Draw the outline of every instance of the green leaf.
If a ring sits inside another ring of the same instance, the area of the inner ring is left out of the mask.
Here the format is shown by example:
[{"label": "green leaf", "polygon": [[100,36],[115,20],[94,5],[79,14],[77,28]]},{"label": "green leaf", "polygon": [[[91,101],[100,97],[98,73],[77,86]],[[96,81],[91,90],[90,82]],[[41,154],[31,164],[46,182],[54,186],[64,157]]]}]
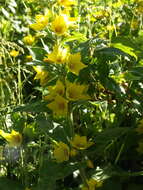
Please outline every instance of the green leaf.
[{"label": "green leaf", "polygon": [[82,41],[86,41],[87,39],[85,35],[85,34],[80,33],[76,32],[73,32],[72,35],[71,34],[68,38],[67,36],[66,39],[62,42],[70,42],[75,40]]},{"label": "green leaf", "polygon": [[102,190],[112,190],[110,189],[122,190],[122,185],[119,179],[110,179],[106,180],[103,184],[103,186],[99,189]]},{"label": "green leaf", "polygon": [[20,190],[25,188],[21,185],[22,184],[16,181],[12,180],[11,180],[7,178],[3,177],[0,177],[0,189],[3,190]]},{"label": "green leaf", "polygon": [[41,113],[35,118],[37,123],[38,123],[39,126],[42,131],[47,132],[51,129],[55,128],[54,127],[53,123],[50,117],[47,116],[47,117],[42,113]]},{"label": "green leaf", "polygon": [[[43,166],[40,171],[41,171],[40,176],[40,181],[38,186],[39,187],[35,189],[37,190],[42,189],[43,190],[43,187],[47,189],[48,189],[52,188],[50,189],[54,190],[54,185],[56,184],[56,180],[62,179],[71,174],[76,170],[80,168],[81,167],[83,167],[83,164],[81,163],[71,163],[73,164],[65,163],[61,163],[59,164],[54,161],[49,160],[45,160],[43,164]],[[40,188],[41,186],[41,189]]]},{"label": "green leaf", "polygon": [[31,112],[36,113],[45,112],[49,112],[49,109],[46,107],[47,103],[45,102],[38,101],[34,103],[30,103],[26,105],[16,107],[14,110],[14,112],[19,112],[17,111],[24,112]]},{"label": "green leaf", "polygon": [[97,145],[98,143],[100,144],[104,144],[110,141],[123,135],[124,134],[125,134],[130,131],[130,128],[124,127],[125,128],[121,127],[115,127],[117,128],[112,128],[106,129],[102,132],[97,135],[96,137],[96,141]]},{"label": "green leaf", "polygon": [[102,61],[100,62],[113,61],[117,59],[117,56],[121,56],[125,58],[125,57],[129,57],[127,58],[129,59],[133,58],[131,57],[135,58],[134,56],[129,54],[118,48],[112,47],[105,47],[107,48],[103,48],[99,50],[97,50],[94,52],[94,56],[98,58],[98,60]]},{"label": "green leaf", "polygon": [[48,162],[48,160],[44,162],[43,167],[41,170],[41,176],[45,177],[46,176],[48,178],[54,178],[56,180],[62,179],[67,176],[71,174],[76,170],[80,168],[83,164],[79,163],[71,163],[73,164],[65,163],[59,163],[61,164],[54,162],[56,161],[51,161],[49,160]]},{"label": "green leaf", "polygon": [[94,148],[93,152],[95,152],[95,154],[100,155],[102,155],[105,150],[114,144],[114,140],[115,141],[122,136],[126,134],[130,131],[130,129],[126,127],[125,128],[121,127],[115,127],[117,128],[112,128],[106,129],[103,131],[97,134],[97,136],[95,138],[95,142],[96,146]]},{"label": "green leaf", "polygon": [[43,59],[45,55],[46,53],[47,55],[47,51],[43,48],[39,47],[31,47],[33,48],[28,48],[28,49],[34,60],[36,59],[37,60],[43,60]]},{"label": "green leaf", "polygon": [[128,71],[125,75],[125,79],[128,80],[142,80],[143,78],[143,67],[133,67],[132,69]]},{"label": "green leaf", "polygon": [[133,51],[135,50],[133,48],[126,46],[120,43],[114,43],[113,42],[112,47],[114,47],[121,50],[131,56],[133,56],[137,61],[137,57],[135,53]]}]

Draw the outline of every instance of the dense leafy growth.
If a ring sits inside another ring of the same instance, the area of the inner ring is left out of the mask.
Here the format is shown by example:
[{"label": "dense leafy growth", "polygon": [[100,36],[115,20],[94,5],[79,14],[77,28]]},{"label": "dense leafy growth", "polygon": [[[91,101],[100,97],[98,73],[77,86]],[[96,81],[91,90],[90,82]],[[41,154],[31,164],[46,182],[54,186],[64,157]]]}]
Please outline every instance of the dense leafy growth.
[{"label": "dense leafy growth", "polygon": [[1,0],[0,5],[0,108],[0,189],[5,190],[82,190],[109,190],[113,189],[122,190],[143,190],[142,178],[143,172],[142,168],[143,150],[143,38],[143,0],[43,0],[39,1],[33,0]]}]

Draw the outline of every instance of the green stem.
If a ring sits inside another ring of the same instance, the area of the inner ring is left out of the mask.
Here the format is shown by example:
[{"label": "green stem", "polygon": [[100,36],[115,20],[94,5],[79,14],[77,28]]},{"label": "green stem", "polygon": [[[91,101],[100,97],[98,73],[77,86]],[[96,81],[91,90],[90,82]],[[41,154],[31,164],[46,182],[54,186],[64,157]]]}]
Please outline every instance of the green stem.
[{"label": "green stem", "polygon": [[85,185],[88,189],[89,187],[87,183],[87,178],[85,172],[83,168],[81,168],[80,170],[79,168],[81,178],[83,182],[84,186]]},{"label": "green stem", "polygon": [[22,87],[21,74],[21,67],[19,61],[18,63],[18,103],[21,104],[22,102]]},{"label": "green stem", "polygon": [[114,163],[117,164],[117,162],[118,162],[122,152],[124,148],[125,144],[123,143],[121,146],[121,147],[117,156]]}]

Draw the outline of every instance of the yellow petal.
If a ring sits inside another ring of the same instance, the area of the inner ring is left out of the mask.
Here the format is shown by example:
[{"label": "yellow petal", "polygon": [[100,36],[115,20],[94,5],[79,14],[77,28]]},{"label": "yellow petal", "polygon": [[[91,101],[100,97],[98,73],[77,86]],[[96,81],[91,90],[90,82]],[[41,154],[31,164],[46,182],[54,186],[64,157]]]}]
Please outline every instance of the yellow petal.
[{"label": "yellow petal", "polygon": [[69,159],[69,153],[70,153],[68,145],[64,144],[66,143],[60,142],[55,146],[54,145],[54,149],[53,153],[56,160],[56,161],[60,163],[61,162],[70,160]]},{"label": "yellow petal", "polygon": [[10,52],[10,55],[13,57],[17,57],[19,55],[19,51],[13,50]]},{"label": "yellow petal", "polygon": [[81,57],[80,53],[75,53],[77,54],[71,54],[68,58],[67,63],[69,71],[77,75],[79,75],[80,70],[81,70],[86,67],[88,67],[81,62]]},{"label": "yellow petal", "polygon": [[52,23],[52,30],[58,35],[63,35],[66,31],[67,33],[68,27],[68,20],[66,16],[57,16],[53,22]]},{"label": "yellow petal", "polygon": [[57,95],[54,100],[55,101],[53,101],[47,105],[53,112],[56,116],[63,116],[67,114],[68,108],[68,101],[66,99],[59,95]]},{"label": "yellow petal", "polygon": [[5,133],[4,131],[0,130],[0,134],[4,139],[5,137],[5,139],[9,144],[11,146],[20,146],[22,142],[22,135],[18,132],[17,132],[14,130],[13,129],[11,133]]},{"label": "yellow petal", "polygon": [[67,86],[66,91],[66,96],[69,100],[73,101],[82,100],[86,100],[90,99],[90,97],[87,93],[88,87],[87,85],[82,85],[75,83],[71,83],[67,81],[66,84],[66,88]]}]

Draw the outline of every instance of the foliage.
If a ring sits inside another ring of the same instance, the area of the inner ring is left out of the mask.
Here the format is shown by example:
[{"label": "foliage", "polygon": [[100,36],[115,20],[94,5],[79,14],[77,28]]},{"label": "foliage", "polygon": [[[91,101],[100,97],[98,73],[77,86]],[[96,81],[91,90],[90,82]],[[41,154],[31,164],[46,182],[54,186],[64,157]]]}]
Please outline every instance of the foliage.
[{"label": "foliage", "polygon": [[125,0],[56,0],[42,1],[28,0],[7,0],[0,2],[0,82],[0,101],[1,105],[0,112],[0,189],[6,190],[10,188],[16,190],[20,189],[27,190],[95,190],[124,189],[139,190],[143,188],[142,178],[143,134],[143,103],[142,99],[143,89],[143,37],[142,14],[143,1]]}]

